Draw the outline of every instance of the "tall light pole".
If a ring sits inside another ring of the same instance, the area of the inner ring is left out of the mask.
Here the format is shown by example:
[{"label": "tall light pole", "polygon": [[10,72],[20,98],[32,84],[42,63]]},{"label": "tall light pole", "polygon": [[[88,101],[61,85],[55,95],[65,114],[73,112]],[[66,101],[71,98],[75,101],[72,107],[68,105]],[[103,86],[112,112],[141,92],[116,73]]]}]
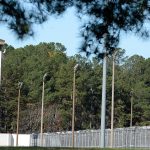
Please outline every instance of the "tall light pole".
[{"label": "tall light pole", "polygon": [[101,112],[101,148],[104,148],[105,146],[105,125],[106,111],[106,63],[107,59],[106,61],[107,57],[106,59],[107,55],[106,57],[106,52],[104,53],[103,62],[103,71],[102,86],[102,97]]},{"label": "tall light pole", "polygon": [[18,139],[19,125],[19,120],[20,106],[20,93],[23,83],[24,82],[19,82],[18,85],[18,104],[17,117],[17,124],[16,137],[16,146],[18,146]]},{"label": "tall light pole", "polygon": [[133,121],[132,122],[133,118],[133,91],[132,89],[130,94],[131,96],[131,103],[130,108],[131,109],[130,112],[131,110],[130,114],[131,112],[130,116],[131,114],[130,119],[130,127],[132,127]]},{"label": "tall light pole", "polygon": [[75,92],[76,94],[75,81],[76,75],[75,74],[78,67],[78,65],[77,63],[74,67],[74,71],[73,80],[73,101],[72,114],[72,147],[74,147],[74,129],[75,115]]},{"label": "tall light pole", "polygon": [[2,48],[5,43],[5,41],[1,39],[0,40],[0,88],[1,86],[1,70],[2,58],[2,53],[5,53],[3,52],[2,52]]},{"label": "tall light pole", "polygon": [[110,139],[111,137],[110,143],[111,149],[113,146],[113,135],[114,121],[114,82],[115,68],[115,59],[117,52],[116,50],[113,54],[112,59],[113,59],[112,64],[112,94],[111,109],[111,134]]},{"label": "tall light pole", "polygon": [[103,70],[102,85],[102,97],[101,112],[101,139],[100,137],[101,141],[101,148],[104,148],[105,146],[105,127],[106,111],[106,77],[107,61],[107,55],[106,44],[108,36],[108,35],[106,32],[104,35],[104,43],[103,58]]},{"label": "tall light pole", "polygon": [[44,103],[44,91],[45,79],[47,75],[47,73],[45,73],[43,77],[43,81],[42,94],[42,101],[41,114],[41,146],[43,146],[43,117]]}]

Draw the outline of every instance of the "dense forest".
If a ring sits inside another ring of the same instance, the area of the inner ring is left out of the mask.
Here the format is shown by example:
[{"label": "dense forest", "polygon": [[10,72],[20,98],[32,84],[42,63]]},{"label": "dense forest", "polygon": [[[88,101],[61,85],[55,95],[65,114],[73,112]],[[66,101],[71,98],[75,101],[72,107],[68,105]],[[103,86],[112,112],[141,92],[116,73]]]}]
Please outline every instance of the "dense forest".
[{"label": "dense forest", "polygon": [[[12,133],[16,132],[18,89],[18,82],[23,82],[23,85],[21,89],[20,110],[19,133],[27,133],[40,132],[41,104],[43,74],[48,73],[45,82],[44,113],[44,132],[66,131],[71,130],[72,116],[73,69],[76,64],[80,64],[76,72],[76,90],[75,113],[75,130],[94,129],[99,129],[100,127],[102,82],[102,60],[100,60],[95,57],[88,59],[79,54],[69,57],[66,54],[66,49],[61,43],[41,43],[35,46],[31,45],[16,49],[9,45],[2,62],[2,85],[0,89],[0,133]],[[129,57],[125,57],[125,50],[119,49],[116,56],[115,63],[115,93],[114,97],[115,101],[114,126],[115,128],[122,127],[126,127],[130,126],[131,106],[131,101],[132,99],[133,118],[132,125],[135,126],[150,125],[150,67],[150,58],[146,59],[141,56],[136,55]],[[112,68],[112,57],[108,55],[107,72],[107,98],[106,127],[110,129],[111,112]]]}]

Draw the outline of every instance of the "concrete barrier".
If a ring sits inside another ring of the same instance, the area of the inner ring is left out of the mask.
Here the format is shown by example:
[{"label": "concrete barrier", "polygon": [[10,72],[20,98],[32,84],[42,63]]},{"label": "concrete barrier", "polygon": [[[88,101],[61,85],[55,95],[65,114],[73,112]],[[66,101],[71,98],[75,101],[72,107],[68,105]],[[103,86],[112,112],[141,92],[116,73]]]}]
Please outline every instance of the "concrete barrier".
[{"label": "concrete barrier", "polygon": [[13,138],[12,134],[7,134],[3,133],[5,134],[1,133],[0,136],[0,146],[12,146],[13,142]]},{"label": "concrete barrier", "polygon": [[[0,136],[0,146],[16,146],[16,134],[9,134],[3,133],[5,134],[1,133]],[[30,146],[30,134],[19,134],[18,137],[18,146],[28,146],[26,147]]]},{"label": "concrete barrier", "polygon": [[[26,147],[30,146],[30,134],[19,134],[18,137],[18,146],[28,146]],[[12,134],[14,141],[12,146],[16,146],[16,134]]]}]

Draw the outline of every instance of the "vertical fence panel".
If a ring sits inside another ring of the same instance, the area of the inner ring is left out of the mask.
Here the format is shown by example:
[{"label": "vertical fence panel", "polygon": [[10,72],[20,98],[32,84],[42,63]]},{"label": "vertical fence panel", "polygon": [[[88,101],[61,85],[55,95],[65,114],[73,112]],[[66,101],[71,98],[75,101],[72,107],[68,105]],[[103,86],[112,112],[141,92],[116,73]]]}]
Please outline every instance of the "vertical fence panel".
[{"label": "vertical fence panel", "polygon": [[[114,138],[113,143],[114,141],[113,147],[120,148],[118,147],[125,148],[135,147],[138,148],[150,148],[150,126],[146,126],[148,127],[140,127],[122,128],[114,129],[114,134],[113,132]],[[43,146],[46,147],[72,147],[72,134],[71,130],[66,132],[46,133],[43,134]],[[100,130],[85,130],[81,131],[76,131],[75,134],[75,147],[100,147]],[[40,134],[31,134],[30,137],[30,141],[29,145],[32,146],[40,146],[40,143],[41,139]],[[105,135],[106,147],[110,147],[110,129],[107,129],[105,133]],[[12,142],[12,146],[14,145]]]}]

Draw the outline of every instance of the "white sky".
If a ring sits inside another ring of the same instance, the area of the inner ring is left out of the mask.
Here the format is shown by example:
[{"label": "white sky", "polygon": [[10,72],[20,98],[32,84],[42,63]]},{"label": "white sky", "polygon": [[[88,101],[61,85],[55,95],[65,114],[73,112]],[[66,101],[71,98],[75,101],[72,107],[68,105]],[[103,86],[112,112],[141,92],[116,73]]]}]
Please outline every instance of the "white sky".
[{"label": "white sky", "polygon": [[[41,25],[36,25],[34,28],[35,33],[34,37],[29,37],[29,38],[22,41],[18,40],[15,34],[5,26],[4,25],[0,25],[0,39],[4,39],[9,45],[11,45],[16,48],[20,47],[24,47],[26,45],[31,45],[29,44],[35,45],[41,42],[58,42],[63,44],[67,49],[67,55],[71,56],[77,53],[78,53],[78,49],[81,39],[79,38],[80,28],[80,24],[78,19],[75,15],[73,9],[67,11],[64,15],[56,19],[55,18],[51,18],[45,23]],[[131,34],[128,35],[123,35],[120,42],[119,47],[125,49],[126,51],[126,55],[129,56],[136,54],[140,55],[146,58],[150,58],[150,39],[149,39],[145,41]]]}]

